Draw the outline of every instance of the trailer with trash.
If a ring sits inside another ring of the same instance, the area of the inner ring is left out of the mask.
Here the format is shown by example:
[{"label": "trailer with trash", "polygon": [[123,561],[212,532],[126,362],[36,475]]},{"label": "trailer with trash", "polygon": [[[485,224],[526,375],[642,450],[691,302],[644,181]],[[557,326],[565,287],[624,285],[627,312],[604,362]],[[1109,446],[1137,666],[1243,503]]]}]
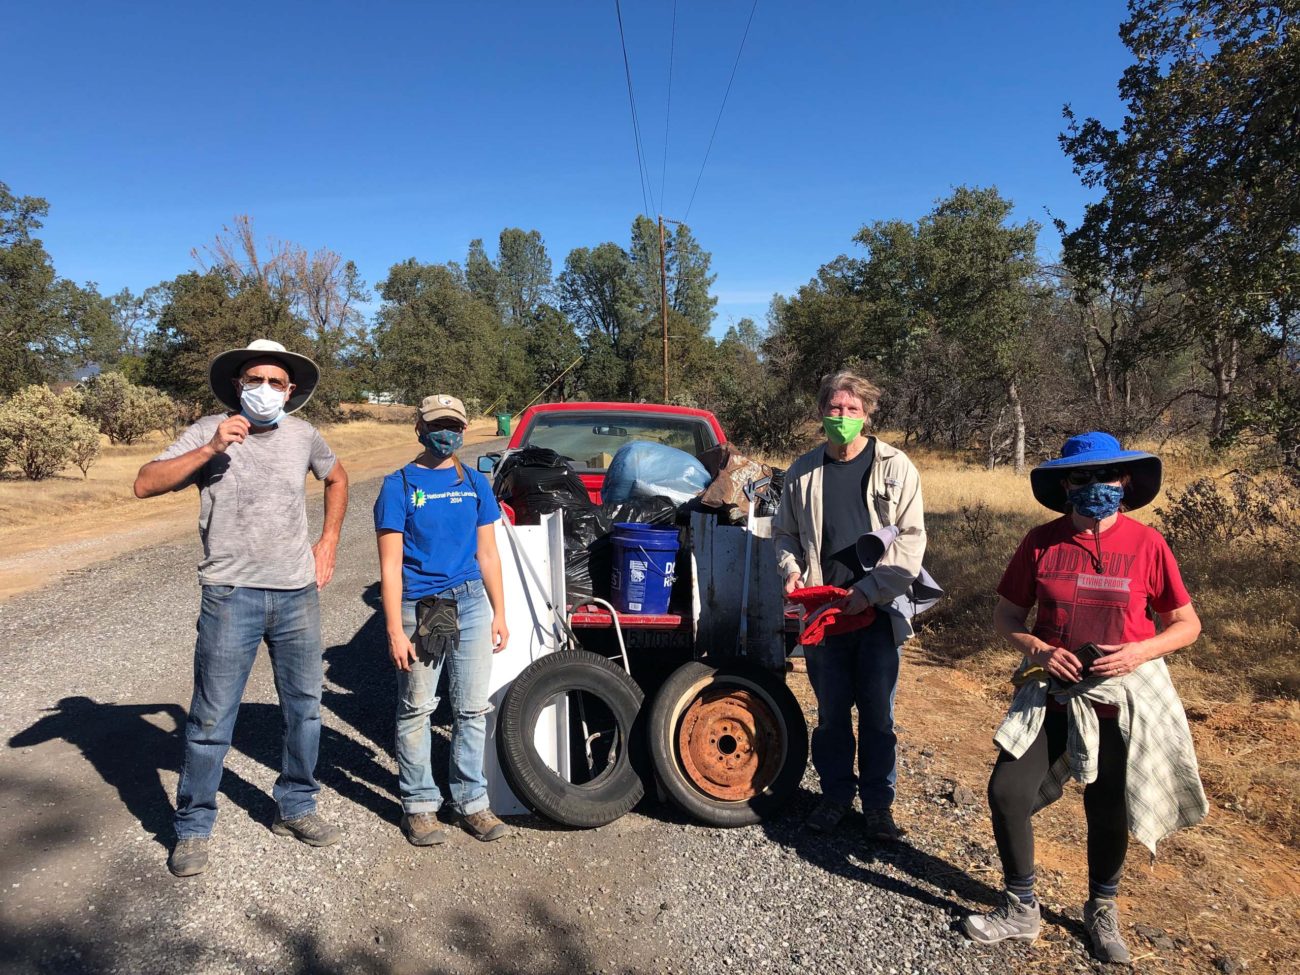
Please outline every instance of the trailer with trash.
[{"label": "trailer with trash", "polygon": [[490,800],[500,814],[535,812],[563,825],[589,829],[615,820],[652,791],[703,823],[728,826],[758,822],[788,801],[801,780],[808,759],[808,732],[801,708],[785,682],[785,660],[790,637],[772,538],[773,513],[779,500],[781,472],[746,459],[723,441],[700,450],[705,460],[665,443],[626,439],[617,451],[598,459],[606,468],[599,495],[571,459],[549,449],[525,447],[481,465],[495,471],[494,487],[507,515],[496,528],[503,566],[509,646],[494,658],[490,692],[498,713],[487,755]]}]

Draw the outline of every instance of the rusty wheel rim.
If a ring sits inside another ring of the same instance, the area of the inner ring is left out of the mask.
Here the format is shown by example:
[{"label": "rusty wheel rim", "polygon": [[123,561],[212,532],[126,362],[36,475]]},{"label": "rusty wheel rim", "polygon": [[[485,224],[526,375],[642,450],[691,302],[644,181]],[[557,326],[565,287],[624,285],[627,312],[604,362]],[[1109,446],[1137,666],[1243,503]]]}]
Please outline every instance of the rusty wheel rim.
[{"label": "rusty wheel rim", "polygon": [[780,769],[782,749],[781,725],[773,710],[758,696],[746,689],[722,689],[700,694],[684,712],[678,734],[678,751],[684,772],[695,787],[711,798],[727,801],[743,801],[759,795],[773,782]]}]

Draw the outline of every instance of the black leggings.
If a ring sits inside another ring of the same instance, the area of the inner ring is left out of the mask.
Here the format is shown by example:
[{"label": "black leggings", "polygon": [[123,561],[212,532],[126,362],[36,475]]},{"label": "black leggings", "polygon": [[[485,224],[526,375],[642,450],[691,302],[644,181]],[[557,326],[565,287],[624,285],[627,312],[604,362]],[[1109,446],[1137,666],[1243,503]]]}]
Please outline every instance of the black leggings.
[{"label": "black leggings", "polygon": [[[1031,820],[1040,787],[1054,762],[1066,751],[1068,732],[1066,712],[1048,710],[1041,733],[1018,760],[1001,751],[989,782],[988,792],[993,828],[1006,879],[1029,878],[1035,874],[1034,845]],[[1090,883],[1108,885],[1119,884],[1128,846],[1128,825],[1125,798],[1127,751],[1116,718],[1099,718],[1100,736],[1097,779],[1084,788],[1084,807],[1087,824],[1087,854]]]}]

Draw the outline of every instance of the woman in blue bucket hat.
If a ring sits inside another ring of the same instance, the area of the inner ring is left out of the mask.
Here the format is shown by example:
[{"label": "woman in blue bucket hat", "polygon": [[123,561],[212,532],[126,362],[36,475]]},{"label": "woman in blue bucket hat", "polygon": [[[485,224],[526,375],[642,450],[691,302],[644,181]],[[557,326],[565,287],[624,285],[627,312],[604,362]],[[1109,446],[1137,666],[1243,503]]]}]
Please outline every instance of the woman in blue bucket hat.
[{"label": "woman in blue bucket hat", "polygon": [[[1194,642],[1201,628],[1173,555],[1161,534],[1124,514],[1151,503],[1160,489],[1162,463],[1152,453],[1124,449],[1111,434],[1090,431],[1067,439],[1059,455],[1030,472],[1034,498],[1062,516],[1031,530],[1019,545],[998,586],[995,629],[1025,657],[1012,682],[1019,686],[1009,712],[994,737],[1000,751],[988,788],[993,828],[1004,872],[1004,902],[988,914],[967,916],[963,927],[971,939],[988,944],[1006,940],[1035,941],[1040,929],[1040,912],[1036,896],[1032,815],[1058,797],[1071,776],[1084,784],[1089,895],[1082,915],[1095,955],[1103,961],[1125,963],[1131,959],[1119,926],[1116,898],[1131,832],[1154,854],[1156,843],[1174,830],[1200,822],[1207,810],[1187,721],[1162,657]],[[1038,607],[1032,630],[1026,623],[1032,608]]]}]

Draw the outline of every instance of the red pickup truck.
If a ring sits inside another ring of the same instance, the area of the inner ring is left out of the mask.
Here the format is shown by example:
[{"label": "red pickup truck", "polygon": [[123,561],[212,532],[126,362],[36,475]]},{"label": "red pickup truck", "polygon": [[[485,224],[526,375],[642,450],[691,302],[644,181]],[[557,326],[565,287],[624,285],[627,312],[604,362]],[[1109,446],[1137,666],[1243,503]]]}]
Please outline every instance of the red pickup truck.
[{"label": "red pickup truck", "polygon": [[535,405],[522,412],[505,454],[491,453],[479,459],[478,470],[490,473],[507,454],[529,446],[551,449],[571,461],[593,501],[600,504],[604,476],[613,456],[621,446],[632,440],[660,442],[685,451],[697,457],[716,445],[726,442],[726,436],[715,415],[706,410],[660,404],[605,402],[567,402]]}]

